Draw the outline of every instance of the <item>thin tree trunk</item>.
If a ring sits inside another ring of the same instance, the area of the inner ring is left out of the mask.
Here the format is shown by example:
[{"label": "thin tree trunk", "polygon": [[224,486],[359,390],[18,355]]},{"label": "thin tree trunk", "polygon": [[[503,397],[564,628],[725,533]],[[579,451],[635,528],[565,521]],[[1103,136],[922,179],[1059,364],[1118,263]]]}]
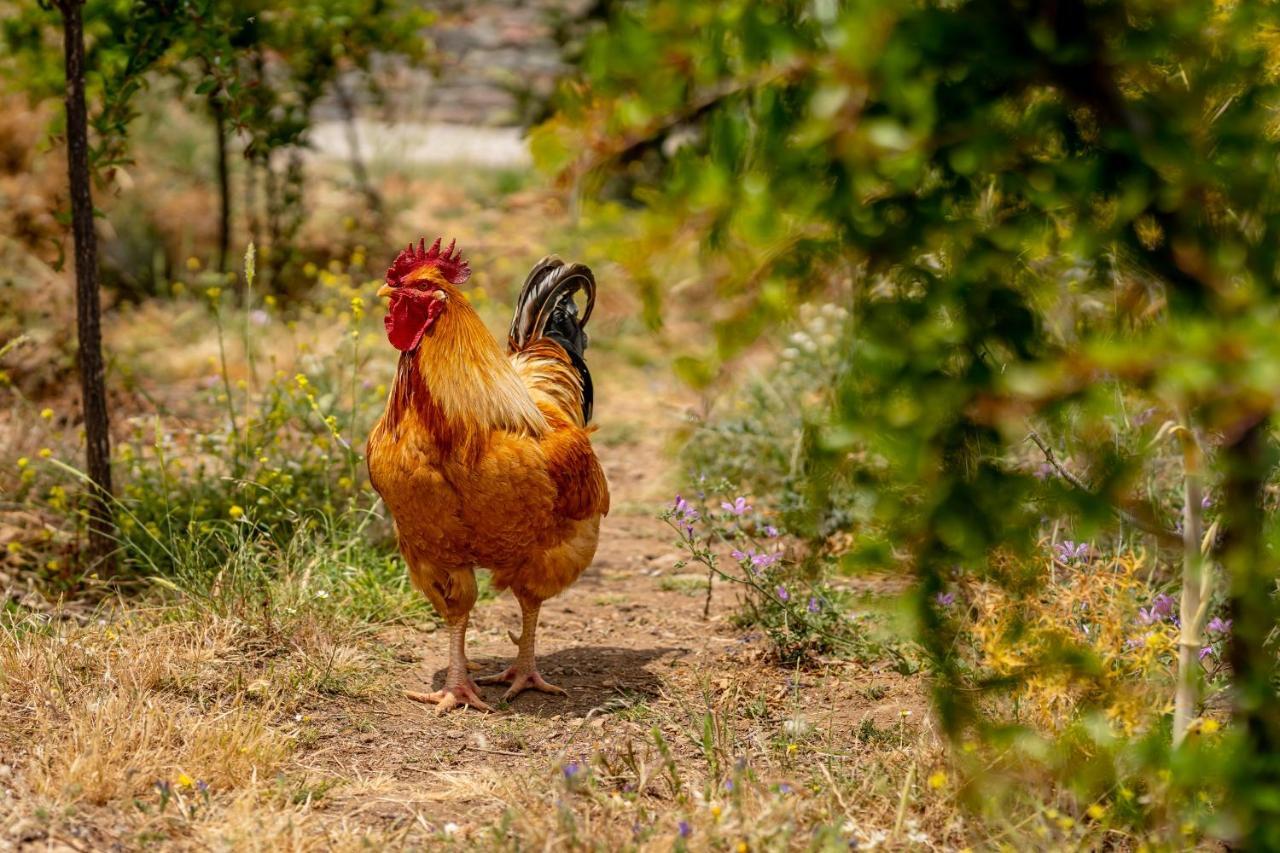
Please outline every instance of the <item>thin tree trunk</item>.
[{"label": "thin tree trunk", "polygon": [[65,102],[68,167],[75,263],[78,347],[86,441],[86,464],[90,485],[88,556],[100,572],[109,573],[113,570],[115,542],[112,508],[112,488],[109,423],[101,338],[101,308],[98,284],[97,252],[88,150],[87,113],[85,94],[82,0],[61,0],[59,7],[63,17],[66,88]]},{"label": "thin tree trunk", "polygon": [[343,114],[347,137],[352,174],[358,190],[365,198],[368,206],[377,219],[381,220],[383,208],[383,200],[371,181],[361,152],[356,122],[356,109],[354,100],[339,75],[334,77],[334,89],[338,103]]},{"label": "thin tree trunk", "polygon": [[1202,630],[1205,614],[1202,604],[1205,566],[1201,548],[1203,529],[1203,458],[1201,448],[1189,422],[1184,422],[1180,437],[1182,444],[1184,464],[1183,557],[1183,577],[1180,610],[1180,629],[1178,670],[1173,727],[1173,744],[1178,746],[1186,736],[1187,728],[1194,716],[1198,696],[1199,670],[1199,652],[1202,646]]},{"label": "thin tree trunk", "polygon": [[228,159],[228,142],[226,128],[226,107],[217,97],[210,97],[209,105],[215,125],[216,141],[216,163],[219,192],[218,245],[217,268],[219,272],[228,272],[231,219],[232,218],[230,179]]},{"label": "thin tree trunk", "polygon": [[274,151],[268,149],[263,156],[263,189],[264,193],[266,238],[261,250],[263,261],[263,278],[267,290],[274,293],[277,289],[282,245],[281,236],[282,224],[282,209],[280,181],[274,169],[273,158]]},{"label": "thin tree trunk", "polygon": [[246,160],[245,179],[245,205],[251,244],[255,245],[260,258],[263,253],[263,245],[258,197],[258,164],[256,155],[250,154]]}]

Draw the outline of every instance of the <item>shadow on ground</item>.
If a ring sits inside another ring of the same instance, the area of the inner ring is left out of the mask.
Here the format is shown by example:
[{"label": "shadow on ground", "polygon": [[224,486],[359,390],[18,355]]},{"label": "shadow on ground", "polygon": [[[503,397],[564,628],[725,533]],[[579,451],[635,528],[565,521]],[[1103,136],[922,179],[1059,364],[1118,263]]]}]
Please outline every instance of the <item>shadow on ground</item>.
[{"label": "shadow on ground", "polygon": [[[503,713],[543,718],[559,715],[582,716],[595,709],[603,709],[619,702],[634,701],[637,694],[655,698],[661,691],[662,678],[648,668],[657,661],[664,667],[688,653],[691,649],[675,647],[629,648],[606,646],[582,646],[538,655],[538,667],[544,678],[568,691],[568,697],[544,694],[530,689],[515,697]],[[482,667],[474,675],[479,676],[503,670],[511,663],[509,658],[483,656],[472,659]],[[506,685],[481,685],[481,694],[487,701],[497,703],[507,689]],[[441,667],[432,676],[432,690],[440,690],[444,684],[447,668]]]}]

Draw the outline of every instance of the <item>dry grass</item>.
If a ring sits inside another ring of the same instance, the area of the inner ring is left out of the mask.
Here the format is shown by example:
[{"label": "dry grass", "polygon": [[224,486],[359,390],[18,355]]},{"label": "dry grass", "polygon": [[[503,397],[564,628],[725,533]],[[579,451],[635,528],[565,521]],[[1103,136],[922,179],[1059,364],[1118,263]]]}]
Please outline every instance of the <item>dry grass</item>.
[{"label": "dry grass", "polygon": [[[255,623],[224,617],[181,600],[144,608],[133,605],[90,615],[71,612],[9,621],[0,634],[0,753],[21,771],[0,812],[40,819],[51,833],[72,828],[136,844],[149,837],[196,841],[216,837],[252,839],[264,828],[293,826],[308,804],[280,795],[277,778],[297,749],[309,719],[301,710],[331,696],[372,697],[388,691],[384,661],[370,644],[356,645],[360,631],[337,620],[325,623],[310,615]],[[290,829],[297,848],[308,845]]]}]

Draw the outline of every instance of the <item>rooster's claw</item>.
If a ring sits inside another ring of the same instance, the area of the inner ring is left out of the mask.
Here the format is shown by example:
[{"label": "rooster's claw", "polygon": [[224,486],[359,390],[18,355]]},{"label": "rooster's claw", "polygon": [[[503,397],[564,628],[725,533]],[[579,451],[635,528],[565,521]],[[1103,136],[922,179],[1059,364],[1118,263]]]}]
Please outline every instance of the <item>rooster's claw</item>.
[{"label": "rooster's claw", "polygon": [[495,710],[480,698],[474,686],[464,683],[445,687],[444,689],[427,694],[410,691],[405,691],[405,697],[414,701],[436,705],[436,714],[441,714],[461,705],[469,706],[485,712],[491,712]]},{"label": "rooster's claw", "polygon": [[509,683],[511,686],[504,696],[504,701],[509,700],[525,690],[531,688],[546,693],[564,696],[568,695],[564,689],[545,681],[536,669],[524,669],[513,665],[504,671],[475,679],[480,684]]}]

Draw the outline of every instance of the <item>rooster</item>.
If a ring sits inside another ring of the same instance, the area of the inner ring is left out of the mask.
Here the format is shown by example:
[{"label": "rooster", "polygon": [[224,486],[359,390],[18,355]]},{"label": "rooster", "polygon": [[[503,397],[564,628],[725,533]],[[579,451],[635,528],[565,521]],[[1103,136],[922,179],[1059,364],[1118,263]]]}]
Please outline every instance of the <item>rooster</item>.
[{"label": "rooster", "polygon": [[[496,589],[511,589],[521,606],[523,626],[514,663],[504,671],[476,681],[509,684],[505,700],[528,688],[563,695],[566,691],[545,681],[535,666],[535,635],[541,604],[573,584],[595,556],[601,520],[610,507],[607,482],[590,443],[587,427],[593,404],[592,381],[583,355],[588,341],[584,330],[595,302],[595,279],[589,268],[548,256],[533,267],[519,294],[505,354],[459,288],[471,272],[452,242],[444,252],[439,239],[428,249],[423,241],[399,253],[377,295],[389,299],[385,325],[389,341],[401,353],[385,412],[370,434],[366,453],[371,481],[394,518],[399,546],[414,585],[423,592],[447,624],[450,662],[443,689],[429,694],[407,693],[410,698],[436,705],[438,713],[463,705],[489,711],[471,675],[465,649],[467,622],[477,594],[474,569],[490,569]],[[574,296],[584,291],[585,306],[580,318]]]}]

